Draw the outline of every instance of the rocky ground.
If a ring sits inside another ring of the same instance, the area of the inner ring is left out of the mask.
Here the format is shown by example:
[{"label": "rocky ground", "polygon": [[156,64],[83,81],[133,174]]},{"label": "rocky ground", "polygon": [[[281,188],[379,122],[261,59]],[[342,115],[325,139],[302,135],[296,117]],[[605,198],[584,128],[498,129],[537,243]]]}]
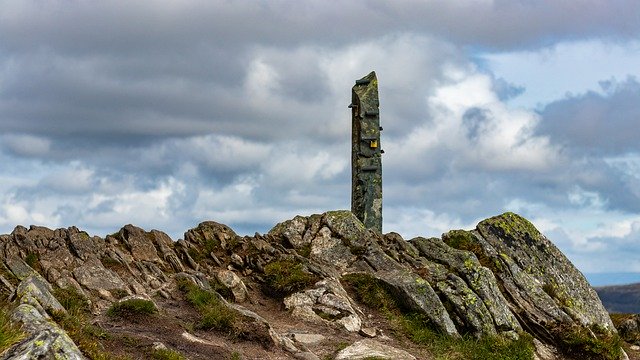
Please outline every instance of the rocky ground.
[{"label": "rocky ground", "polygon": [[0,236],[0,286],[6,301],[2,311],[22,327],[23,335],[12,345],[6,342],[2,359],[44,358],[93,359],[409,359],[625,359],[622,344],[632,359],[638,358],[634,345],[638,324],[628,319],[617,319],[631,330],[620,331],[627,343],[622,342],[612,322],[593,289],[563,254],[526,220],[511,212],[483,221],[472,231],[453,230],[438,238],[416,238],[407,241],[394,233],[381,235],[367,230],[349,211],[337,211],[306,217],[299,216],[275,226],[268,234],[240,237],[225,225],[207,221],[186,232],[184,238],[175,242],[157,229],[148,232],[131,225],[101,239],[74,228],[53,230],[40,227],[18,227],[10,234]]}]

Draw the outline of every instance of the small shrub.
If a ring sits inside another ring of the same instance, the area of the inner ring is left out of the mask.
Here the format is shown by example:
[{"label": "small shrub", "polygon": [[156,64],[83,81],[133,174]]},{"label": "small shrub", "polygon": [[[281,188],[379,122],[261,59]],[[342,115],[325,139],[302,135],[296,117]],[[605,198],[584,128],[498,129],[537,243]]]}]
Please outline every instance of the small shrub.
[{"label": "small shrub", "polygon": [[41,272],[42,268],[40,263],[38,254],[34,252],[28,252],[24,260],[26,264],[30,266],[30,267],[38,272]]},{"label": "small shrub", "polygon": [[75,316],[84,313],[90,313],[90,304],[89,300],[80,293],[79,293],[77,289],[71,286],[67,288],[56,288],[54,291],[54,296],[67,311],[71,315]]},{"label": "small shrub", "polygon": [[150,315],[156,313],[157,309],[153,302],[149,300],[139,299],[131,299],[127,300],[114,303],[107,311],[107,315],[111,317],[123,317],[139,315]]},{"label": "small shrub", "polygon": [[570,354],[596,360],[618,360],[622,354],[622,341],[619,335],[596,327],[591,329],[587,329],[580,327],[575,328],[562,331],[560,337],[565,351]]},{"label": "small shrub", "polygon": [[174,350],[168,349],[157,349],[152,352],[152,355],[153,359],[164,360],[186,360],[186,357],[184,356],[180,353]]},{"label": "small shrub", "polygon": [[187,281],[179,283],[179,288],[186,293],[187,300],[197,309],[201,316],[200,322],[195,327],[206,330],[211,329],[228,332],[234,334],[236,330],[237,314],[232,310],[226,307],[217,296],[214,292],[203,290]]},{"label": "small shrub", "polygon": [[233,352],[230,359],[233,360],[241,360],[241,356],[240,353],[237,352]]},{"label": "small shrub", "polygon": [[342,277],[342,280],[352,287],[355,292],[355,298],[366,306],[386,313],[399,310],[397,305],[393,297],[382,284],[382,283],[375,278],[367,274],[359,274],[349,274]]},{"label": "small shrub", "polygon": [[0,353],[4,352],[4,351],[24,338],[25,334],[21,330],[19,326],[10,320],[10,310],[8,304],[4,304],[0,306]]},{"label": "small shrub", "polygon": [[278,260],[267,264],[264,268],[265,281],[269,292],[276,296],[281,296],[283,297],[304,289],[314,284],[317,280],[316,276],[306,271],[302,263],[291,260]]}]

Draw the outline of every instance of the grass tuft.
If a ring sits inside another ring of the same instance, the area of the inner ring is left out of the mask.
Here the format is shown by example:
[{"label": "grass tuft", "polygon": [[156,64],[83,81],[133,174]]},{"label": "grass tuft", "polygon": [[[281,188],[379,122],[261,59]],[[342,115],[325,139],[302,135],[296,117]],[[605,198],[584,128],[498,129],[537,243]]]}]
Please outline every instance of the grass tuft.
[{"label": "grass tuft", "polygon": [[151,353],[153,359],[162,360],[186,360],[186,357],[184,356],[180,353],[174,350],[168,349],[155,349],[157,350],[153,350],[152,355]]},{"label": "grass tuft", "polygon": [[8,304],[2,304],[0,307],[0,354],[12,346],[20,341],[25,337],[25,333],[21,330],[19,326],[11,321],[11,311]]},{"label": "grass tuft", "polygon": [[196,325],[197,328],[206,330],[213,329],[230,333],[234,335],[236,331],[237,315],[233,310],[226,307],[214,292],[203,290],[188,281],[184,281],[179,284],[179,288],[185,292],[186,299],[197,309],[201,316],[200,320]]},{"label": "grass tuft", "polygon": [[302,290],[312,285],[318,280],[316,276],[306,271],[302,263],[292,260],[278,260],[267,264],[264,268],[265,281],[267,286],[267,292],[279,297],[283,297]]},{"label": "grass tuft", "polygon": [[577,357],[581,357],[596,360],[616,360],[620,358],[622,354],[622,341],[619,335],[599,328],[595,326],[590,329],[586,329],[582,327],[577,327],[570,329],[561,332],[561,339],[563,350],[569,354]]},{"label": "grass tuft", "polygon": [[114,303],[107,311],[107,315],[111,317],[120,317],[122,318],[130,316],[141,315],[152,315],[158,311],[155,305],[152,301],[148,300],[140,299],[131,299],[127,300]]},{"label": "grass tuft", "polygon": [[77,289],[73,287],[69,287],[67,288],[58,288],[54,289],[53,295],[67,311],[70,315],[74,316],[79,315],[86,314],[90,312],[90,301],[80,293],[79,293]]}]

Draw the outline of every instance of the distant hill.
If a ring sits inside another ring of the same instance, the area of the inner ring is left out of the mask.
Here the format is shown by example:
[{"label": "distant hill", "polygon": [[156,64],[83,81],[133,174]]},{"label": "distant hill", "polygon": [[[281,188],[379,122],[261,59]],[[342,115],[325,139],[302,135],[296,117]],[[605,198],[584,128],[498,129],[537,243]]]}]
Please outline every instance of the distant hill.
[{"label": "distant hill", "polygon": [[597,287],[595,289],[599,296],[603,304],[608,311],[612,313],[640,313],[640,283],[635,283],[637,284],[609,286]]}]

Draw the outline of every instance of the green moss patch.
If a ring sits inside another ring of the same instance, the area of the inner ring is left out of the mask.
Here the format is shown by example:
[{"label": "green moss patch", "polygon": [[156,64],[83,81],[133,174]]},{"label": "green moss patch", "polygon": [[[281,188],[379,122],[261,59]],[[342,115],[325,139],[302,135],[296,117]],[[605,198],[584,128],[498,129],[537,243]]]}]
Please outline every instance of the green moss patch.
[{"label": "green moss patch", "polygon": [[538,240],[542,237],[541,233],[537,230],[533,224],[523,217],[511,212],[507,212],[507,213],[487,219],[481,222],[480,225],[489,226],[498,231],[503,237],[518,238],[529,238],[534,240]]}]

